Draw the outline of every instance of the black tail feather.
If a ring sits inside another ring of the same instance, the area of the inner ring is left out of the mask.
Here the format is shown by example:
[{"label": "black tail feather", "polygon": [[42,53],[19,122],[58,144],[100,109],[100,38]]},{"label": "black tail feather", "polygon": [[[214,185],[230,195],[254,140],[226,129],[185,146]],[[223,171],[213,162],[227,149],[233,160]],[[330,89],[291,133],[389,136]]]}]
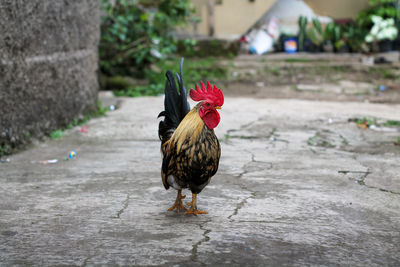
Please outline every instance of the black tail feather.
[{"label": "black tail feather", "polygon": [[182,57],[180,64],[180,75],[176,73],[176,76],[179,87],[179,92],[174,78],[174,77],[171,71],[167,70],[166,75],[167,79],[165,87],[165,97],[164,106],[165,110],[160,113],[157,117],[164,117],[164,120],[159,122],[159,129],[158,131],[159,137],[163,144],[168,141],[179,124],[190,110],[189,104],[187,100],[187,94],[186,89],[183,84],[183,77],[182,73],[183,61]]}]

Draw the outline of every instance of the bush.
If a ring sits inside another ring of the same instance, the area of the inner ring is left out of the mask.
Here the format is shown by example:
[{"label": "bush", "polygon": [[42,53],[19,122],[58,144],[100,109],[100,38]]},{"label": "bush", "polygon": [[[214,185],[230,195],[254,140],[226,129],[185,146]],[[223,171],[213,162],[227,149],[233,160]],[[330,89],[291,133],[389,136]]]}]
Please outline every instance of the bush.
[{"label": "bush", "polygon": [[102,7],[104,15],[101,22],[101,36],[99,49],[100,65],[100,71],[107,76],[113,76],[118,75],[142,78],[146,75],[144,71],[148,65],[168,56],[176,51],[176,42],[171,33],[172,29],[179,25],[185,24],[193,10],[190,0],[117,0],[113,1],[109,0],[102,0]]},{"label": "bush", "polygon": [[[217,80],[225,79],[227,76],[227,68],[217,64],[215,58],[205,57],[206,58],[189,59],[185,60],[183,68],[183,80],[188,89],[193,88],[196,83],[198,84],[201,80],[206,81],[208,80],[214,84]],[[175,73],[179,72],[179,63],[175,60],[165,60],[158,62],[153,66],[160,71],[156,71],[146,70],[146,76],[150,83],[150,85],[143,85],[129,86],[121,90],[115,90],[114,94],[118,96],[127,96],[134,97],[146,95],[158,95],[163,93],[165,84],[165,70],[170,70]]]},{"label": "bush", "polygon": [[372,16],[379,16],[384,19],[391,18],[396,19],[400,17],[400,11],[396,5],[396,1],[392,0],[370,0],[370,6],[367,10],[360,11],[357,17],[357,23],[360,27],[365,29],[369,31],[369,30],[373,25],[372,20]]}]

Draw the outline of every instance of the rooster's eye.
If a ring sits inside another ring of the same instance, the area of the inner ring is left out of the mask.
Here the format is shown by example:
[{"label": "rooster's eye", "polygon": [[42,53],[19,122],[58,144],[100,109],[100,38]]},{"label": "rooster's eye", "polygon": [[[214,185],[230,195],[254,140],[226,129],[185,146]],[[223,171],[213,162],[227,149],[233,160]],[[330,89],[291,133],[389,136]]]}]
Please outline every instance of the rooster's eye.
[{"label": "rooster's eye", "polygon": [[209,107],[211,105],[208,103],[206,103],[206,106]]}]

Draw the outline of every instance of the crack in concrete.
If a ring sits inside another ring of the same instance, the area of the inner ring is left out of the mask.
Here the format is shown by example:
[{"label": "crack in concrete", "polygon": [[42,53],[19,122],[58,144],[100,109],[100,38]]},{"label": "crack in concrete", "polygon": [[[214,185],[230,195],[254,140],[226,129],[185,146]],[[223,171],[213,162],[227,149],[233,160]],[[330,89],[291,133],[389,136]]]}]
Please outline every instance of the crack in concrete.
[{"label": "crack in concrete", "polygon": [[[203,238],[194,244],[193,243],[191,254],[192,252],[191,259],[192,261],[200,263],[202,266],[206,266],[206,264],[205,263],[198,260],[198,247],[202,245],[204,243],[209,242],[210,238],[208,235],[212,231],[209,229],[205,229],[202,224],[197,224],[202,231],[203,229],[202,237],[203,235]],[[205,224],[211,221],[209,220],[205,222]]]},{"label": "crack in concrete", "polygon": [[368,175],[372,173],[369,169],[369,168],[367,168],[368,170],[366,171],[359,171],[341,170],[337,172],[346,175],[350,173],[361,174],[363,174],[359,179],[348,177],[349,180],[353,180],[354,181],[358,184],[362,186],[364,186],[371,189],[377,189],[383,192],[385,192],[393,194],[400,195],[400,192],[397,192],[382,188],[374,186],[368,185],[365,183],[365,179],[366,179]]},{"label": "crack in concrete", "polygon": [[270,132],[268,136],[266,138],[271,142],[283,142],[287,144],[289,144],[289,141],[285,139],[277,138],[281,135],[277,134],[277,128],[273,128]]},{"label": "crack in concrete", "polygon": [[365,184],[365,180],[370,173],[372,173],[372,171],[370,171],[370,167],[368,166],[367,166],[358,160],[358,155],[354,155],[354,159],[361,165],[366,168],[369,173],[362,177],[362,184],[359,183],[359,184],[367,187],[368,188],[373,189],[377,189],[383,192],[399,195],[400,195],[400,192],[397,192],[382,188],[378,187],[372,186]]},{"label": "crack in concrete", "polygon": [[246,152],[250,154],[251,156],[251,161],[247,163],[243,166],[243,172],[239,174],[239,176],[237,177],[241,178],[246,174],[250,172],[252,172],[247,169],[248,168],[251,163],[262,163],[270,165],[265,169],[272,169],[273,165],[273,163],[264,161],[259,161],[255,159],[255,157],[254,153],[248,150],[243,150]]},{"label": "crack in concrete", "polygon": [[220,139],[221,142],[228,143],[230,138],[231,139],[235,139],[254,140],[267,140],[275,146],[275,142],[282,142],[286,144],[287,146],[290,142],[289,141],[284,139],[278,138],[280,135],[275,132],[277,132],[277,128],[273,128],[267,136],[263,136],[245,135],[231,135],[231,133],[236,132],[238,132],[245,129],[249,127],[256,122],[261,120],[261,117],[256,120],[241,126],[240,128],[232,129],[228,129],[225,135],[224,134],[224,138]]},{"label": "crack in concrete", "polygon": [[112,218],[116,219],[120,219],[120,216],[125,210],[128,206],[129,204],[130,196],[128,193],[127,196],[123,203],[123,205],[122,209],[121,209],[117,212],[116,216],[112,217]]},{"label": "crack in concrete", "polygon": [[237,205],[234,210],[232,214],[227,217],[229,220],[234,221],[231,218],[234,216],[236,216],[241,208],[247,203],[248,199],[253,198],[255,198],[256,194],[255,192],[250,190],[246,187],[240,187],[249,191],[250,191],[250,196],[249,196],[245,198],[240,202]]},{"label": "crack in concrete", "polygon": [[255,122],[259,120],[259,119],[256,120],[243,125],[238,128],[234,129],[228,129],[224,137],[221,141],[227,143],[227,141],[231,138],[248,139],[255,139],[258,137],[248,136],[231,136],[230,134],[233,132],[237,132],[242,130],[250,126],[255,123]]},{"label": "crack in concrete", "polygon": [[358,184],[366,186],[364,185],[366,185],[365,182],[366,177],[372,172],[369,172],[369,170],[365,172],[364,172],[362,177],[361,178],[356,180]]},{"label": "crack in concrete", "polygon": [[[87,266],[89,260],[95,257],[96,255],[96,253],[94,253],[93,254],[86,257],[83,262],[80,266],[80,267],[84,267]],[[103,245],[106,244],[113,242],[111,241],[107,241],[109,242],[105,242],[104,244],[100,244],[94,247],[93,250],[95,252],[96,252],[97,249]],[[99,232],[100,234],[100,231]]]},{"label": "crack in concrete", "polygon": [[367,175],[373,172],[365,171],[359,171],[343,170],[339,170],[338,173],[346,174],[350,173],[354,173],[367,174]]},{"label": "crack in concrete", "polygon": [[87,266],[88,261],[92,258],[94,257],[94,255],[90,255],[92,256],[87,257],[82,264],[81,267],[83,267]]},{"label": "crack in concrete", "polygon": [[[251,155],[251,162],[256,162],[254,153],[248,150],[244,150]],[[247,162],[246,166],[248,164]],[[247,170],[246,171],[247,173]]]},{"label": "crack in concrete", "polygon": [[[247,197],[243,199],[238,203],[237,204],[232,214],[227,217],[230,221],[234,221],[231,218],[234,216],[236,216],[241,208],[247,203],[248,199],[253,198],[255,198],[256,194],[257,193],[251,190],[246,186],[240,183],[239,184],[238,184],[240,187],[242,189],[250,192],[250,196]],[[251,161],[247,163],[243,166],[243,171],[240,173],[238,177],[239,179],[243,177],[243,175],[247,174],[249,172],[247,169],[247,165],[251,163],[257,162],[255,159],[255,155],[251,151],[245,150],[245,152],[249,153],[251,156]],[[272,165],[271,163],[271,167],[272,169]]]}]

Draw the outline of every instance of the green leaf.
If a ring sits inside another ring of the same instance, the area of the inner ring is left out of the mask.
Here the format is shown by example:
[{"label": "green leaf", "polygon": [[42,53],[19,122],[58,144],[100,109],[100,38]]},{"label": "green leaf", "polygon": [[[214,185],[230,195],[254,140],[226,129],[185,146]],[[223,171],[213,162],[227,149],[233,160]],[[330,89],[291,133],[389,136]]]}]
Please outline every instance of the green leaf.
[{"label": "green leaf", "polygon": [[140,15],[140,19],[142,22],[146,22],[147,21],[149,17],[149,13],[144,13]]},{"label": "green leaf", "polygon": [[50,137],[53,139],[58,139],[63,137],[64,135],[64,131],[62,130],[54,130],[56,131],[52,131],[50,134]]}]

